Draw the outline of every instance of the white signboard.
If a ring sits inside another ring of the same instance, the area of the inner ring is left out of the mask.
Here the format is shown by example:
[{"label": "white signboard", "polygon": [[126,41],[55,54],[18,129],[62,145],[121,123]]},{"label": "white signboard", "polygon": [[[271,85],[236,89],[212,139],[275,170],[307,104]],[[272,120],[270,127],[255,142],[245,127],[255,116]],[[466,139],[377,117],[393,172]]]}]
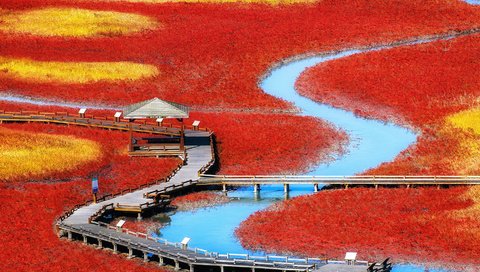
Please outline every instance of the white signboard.
[{"label": "white signboard", "polygon": [[347,252],[345,256],[345,260],[348,261],[354,261],[356,260],[357,254],[356,252]]},{"label": "white signboard", "polygon": [[181,244],[185,246],[188,245],[188,244],[191,239],[192,238],[186,237],[181,241]]},{"label": "white signboard", "polygon": [[122,112],[116,112],[114,116],[116,118],[120,118],[122,114]]},{"label": "white signboard", "polygon": [[124,220],[120,220],[116,225],[116,227],[121,228],[122,228],[126,221]]}]

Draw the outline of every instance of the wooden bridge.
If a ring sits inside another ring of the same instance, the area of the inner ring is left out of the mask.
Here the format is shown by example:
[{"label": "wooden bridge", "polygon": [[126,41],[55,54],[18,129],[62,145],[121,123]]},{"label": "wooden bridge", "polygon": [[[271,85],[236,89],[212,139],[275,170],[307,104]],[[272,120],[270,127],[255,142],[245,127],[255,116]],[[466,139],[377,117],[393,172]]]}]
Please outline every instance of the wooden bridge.
[{"label": "wooden bridge", "polygon": [[468,185],[480,185],[480,176],[294,176],[282,175],[261,176],[217,175],[201,174],[199,179],[197,185],[222,185],[225,191],[227,186],[253,186],[256,193],[259,190],[261,185],[283,185],[286,192],[288,191],[291,184],[309,184],[314,186],[314,190],[318,192],[319,184],[328,185],[343,186],[347,188],[350,186],[374,186],[376,189],[379,186],[404,186],[408,187],[415,186],[435,186]]}]

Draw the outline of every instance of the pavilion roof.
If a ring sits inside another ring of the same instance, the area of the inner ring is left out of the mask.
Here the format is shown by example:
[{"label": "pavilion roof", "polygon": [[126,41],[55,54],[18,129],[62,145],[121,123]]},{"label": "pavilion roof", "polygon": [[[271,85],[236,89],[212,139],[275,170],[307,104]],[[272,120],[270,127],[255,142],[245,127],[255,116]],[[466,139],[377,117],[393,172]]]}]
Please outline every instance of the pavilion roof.
[{"label": "pavilion roof", "polygon": [[162,100],[158,98],[154,98],[149,100],[148,100],[127,106],[124,108],[123,113],[124,118],[129,119],[157,118],[189,118],[189,108],[183,105],[167,101]]}]

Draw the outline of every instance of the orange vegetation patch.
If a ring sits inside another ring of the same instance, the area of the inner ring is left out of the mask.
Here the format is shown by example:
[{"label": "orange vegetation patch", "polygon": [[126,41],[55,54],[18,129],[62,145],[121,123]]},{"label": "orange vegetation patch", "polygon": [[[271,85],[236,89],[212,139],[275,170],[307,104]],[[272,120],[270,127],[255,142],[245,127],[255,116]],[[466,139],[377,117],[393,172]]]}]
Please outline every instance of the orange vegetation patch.
[{"label": "orange vegetation patch", "polygon": [[41,36],[52,36],[86,38],[88,37],[111,36],[116,36],[130,34],[158,28],[159,24],[156,20],[149,17],[132,13],[126,13],[110,11],[93,10],[74,8],[64,8],[51,7],[45,8],[8,12],[0,10],[0,31],[11,34],[23,34]]},{"label": "orange vegetation patch", "polygon": [[159,72],[155,66],[151,65],[129,62],[63,62],[41,61],[26,59],[6,58],[0,57],[0,78],[12,79],[29,82],[67,84],[82,84],[100,82],[133,81],[157,76]]},{"label": "orange vegetation patch", "polygon": [[[445,267],[452,266],[458,269],[480,267],[480,238],[478,231],[480,224],[476,216],[478,209],[478,188],[469,189],[457,187],[450,189],[423,188],[417,189],[367,189],[327,190],[313,195],[294,198],[264,211],[260,211],[250,216],[236,231],[243,245],[252,249],[259,249],[273,252],[292,253],[314,257],[342,258],[347,251],[359,252],[359,259],[378,260],[391,256],[397,263],[402,261],[439,264]],[[469,216],[462,216],[466,213],[455,214],[460,211],[468,211]]]},{"label": "orange vegetation patch", "polygon": [[100,160],[102,156],[101,147],[97,142],[78,138],[72,136],[56,135],[52,135],[41,133],[35,133],[8,129],[0,127],[0,180],[7,181],[26,179],[39,179],[47,177],[54,173],[69,171],[78,168],[89,162]]}]

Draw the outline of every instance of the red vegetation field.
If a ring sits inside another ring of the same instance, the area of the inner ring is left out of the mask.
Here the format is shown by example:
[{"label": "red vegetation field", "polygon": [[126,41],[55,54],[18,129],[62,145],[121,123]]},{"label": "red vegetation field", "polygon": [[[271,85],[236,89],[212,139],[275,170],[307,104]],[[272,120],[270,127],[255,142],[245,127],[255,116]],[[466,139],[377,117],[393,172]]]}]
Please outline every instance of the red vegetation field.
[{"label": "red vegetation field", "polygon": [[[64,175],[52,176],[48,178],[51,182],[46,183],[39,180],[35,183],[18,182],[0,183],[0,215],[0,235],[2,239],[2,261],[0,265],[0,271],[117,271],[121,270],[150,271],[158,271],[158,267],[150,268],[140,263],[129,261],[124,258],[107,253],[103,253],[90,247],[58,239],[53,229],[54,222],[63,212],[75,205],[83,202],[91,197],[90,192],[91,188],[89,176],[93,174],[99,175],[100,185],[100,193],[103,194],[137,186],[167,176],[180,162],[176,159],[131,159],[123,152],[127,142],[127,135],[123,133],[105,131],[92,129],[46,125],[6,125],[4,127],[56,134],[66,134],[93,140],[99,142],[102,146],[104,157],[98,164],[88,165],[88,169],[82,168],[76,173],[69,173],[73,176],[65,182],[57,179],[67,180]],[[149,169],[139,174],[137,169]]]},{"label": "red vegetation field", "polygon": [[201,124],[213,130],[217,138],[220,169],[220,173],[227,174],[244,174],[303,173],[312,165],[322,161],[327,161],[332,159],[328,156],[343,153],[343,147],[347,140],[346,134],[335,129],[325,122],[314,118],[280,114],[268,114],[200,113],[195,113],[191,119],[203,120]]},{"label": "red vegetation field", "polygon": [[0,34],[1,39],[0,56],[21,57],[45,61],[131,61],[155,65],[159,70],[159,75],[151,79],[113,83],[77,84],[60,84],[30,83],[7,78],[1,80],[0,89],[13,91],[18,94],[54,98],[71,101],[88,101],[96,103],[126,104],[156,96],[182,103],[220,108],[276,109],[290,106],[261,92],[257,85],[258,79],[275,62],[293,55],[349,47],[353,45],[381,42],[454,30],[469,29],[480,25],[480,10],[460,1],[422,1],[418,0],[406,1],[320,1],[316,4],[280,6],[233,4],[184,4],[167,3],[159,5],[136,3],[53,0],[21,0],[17,1],[2,1],[2,9],[28,9],[49,6],[67,6],[137,13],[154,17],[162,24],[162,28],[128,36],[105,37],[90,39],[82,38],[78,39],[5,34]]},{"label": "red vegetation field", "polygon": [[394,164],[387,164],[369,173],[440,174],[478,174],[478,166],[467,170],[457,167],[461,160],[469,157],[468,142],[478,141],[478,136],[459,130],[454,129],[445,124],[445,118],[453,113],[479,105],[480,83],[478,73],[480,66],[477,49],[480,45],[480,35],[448,40],[357,55],[323,64],[306,71],[296,84],[301,93],[316,100],[353,111],[362,116],[394,121],[421,131],[422,135],[415,146],[405,151]]},{"label": "red vegetation field", "polygon": [[[284,252],[341,259],[347,251],[359,252],[359,259],[378,260],[391,256],[397,262],[403,261],[424,263],[453,264],[458,268],[463,266],[476,267],[480,266],[480,240],[477,231],[480,224],[472,210],[476,207],[478,199],[466,195],[467,188],[439,189],[432,188],[412,189],[359,189],[324,191],[314,195],[295,198],[277,205],[267,210],[255,213],[242,223],[236,232],[244,246],[253,249],[259,249],[271,252]],[[469,211],[464,213],[457,211]]]}]

